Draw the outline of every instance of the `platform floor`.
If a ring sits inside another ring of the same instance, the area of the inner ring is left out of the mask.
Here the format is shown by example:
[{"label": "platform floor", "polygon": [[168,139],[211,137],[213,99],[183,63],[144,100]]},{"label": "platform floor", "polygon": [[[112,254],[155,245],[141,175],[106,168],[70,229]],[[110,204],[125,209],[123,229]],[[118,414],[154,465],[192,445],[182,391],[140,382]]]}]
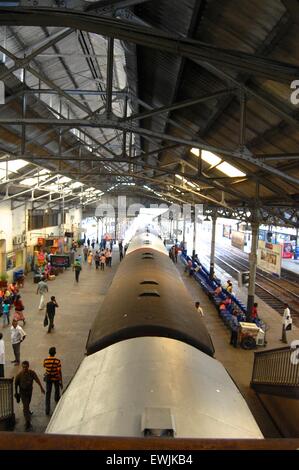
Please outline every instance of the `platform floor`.
[{"label": "platform floor", "polygon": [[[236,383],[247,402],[255,418],[265,437],[281,437],[279,432],[254,392],[250,387],[250,383],[254,359],[254,350],[247,351],[239,347],[235,348],[229,344],[230,340],[230,332],[219,316],[215,307],[198,283],[194,278],[185,273],[182,263],[178,263],[177,267],[182,277],[186,287],[194,301],[200,301],[204,312],[204,319],[215,347],[215,358],[219,360],[226,368]],[[260,318],[266,323],[268,328],[266,334],[267,345],[264,347],[260,347],[255,351],[278,348],[286,345],[280,342],[282,327],[282,317],[264,302],[256,296],[256,300],[258,303],[258,310]],[[215,265],[215,271],[218,278],[224,283],[227,279],[231,279],[233,284],[233,291],[246,305],[247,301],[247,288],[239,288],[237,282],[221,268]],[[298,339],[299,335],[298,328],[294,327],[292,331],[288,332],[287,340],[289,344],[294,339]],[[207,267],[208,265],[201,256],[201,262]]]},{"label": "platform floor", "polygon": [[[94,266],[90,269],[84,262],[78,285],[75,281],[75,273],[70,269],[61,274],[53,281],[48,281],[49,292],[48,301],[51,295],[55,295],[59,306],[57,310],[54,323],[55,327],[49,335],[43,326],[45,311],[38,311],[39,295],[36,295],[37,285],[33,283],[31,272],[26,276],[25,285],[20,291],[25,308],[26,323],[24,329],[27,335],[21,346],[21,360],[29,360],[30,368],[36,371],[41,381],[44,375],[43,362],[44,358],[48,356],[49,347],[55,346],[57,351],[56,357],[60,358],[62,362],[63,385],[66,387],[84,357],[86,341],[90,327],[109,288],[119,263],[118,251],[113,252],[112,268],[106,267],[104,272],[95,270]],[[45,416],[45,397],[41,392],[38,385],[34,382],[34,387],[31,408],[33,412],[32,421],[32,432],[43,433],[49,421],[49,417]],[[13,365],[10,361],[15,359],[10,341],[10,327],[2,328],[2,322],[0,318],[0,329],[3,333],[5,342],[6,354],[5,377],[14,377],[22,368]],[[22,405],[15,402],[16,425],[15,432],[24,432],[24,418],[22,412]],[[52,396],[52,412],[55,406],[54,396]]]},{"label": "platform floor", "polygon": [[[96,271],[94,266],[90,269],[84,264],[80,277],[79,285],[75,283],[74,274],[71,270],[66,271],[49,284],[49,292],[48,296],[55,295],[59,306],[55,319],[55,328],[49,335],[43,325],[44,311],[38,311],[39,297],[36,293],[37,285],[33,283],[31,273],[26,278],[25,285],[21,292],[25,307],[26,321],[25,329],[27,336],[21,347],[21,360],[29,360],[31,368],[36,371],[41,381],[43,376],[43,360],[48,354],[49,347],[56,346],[58,356],[62,362],[63,383],[65,388],[72,378],[84,356],[86,340],[90,326],[110,286],[119,263],[118,251],[115,247],[113,254],[112,268],[105,268],[105,272]],[[254,352],[236,349],[229,345],[230,334],[219,317],[214,306],[209,300],[195,280],[184,273],[183,265],[179,262],[177,266],[179,275],[181,275],[194,302],[200,300],[204,309],[206,323],[214,343],[216,351],[216,358],[223,363],[239,387],[250,407],[265,437],[279,437],[279,433],[273,425],[256,396],[249,386],[251,375]],[[259,300],[259,314],[270,327],[267,333],[268,348],[280,347],[281,316]],[[33,427],[32,432],[43,433],[50,419],[45,414],[45,398],[35,383],[31,407],[33,412],[32,423]],[[10,331],[9,327],[3,328],[0,321],[1,329],[4,335],[6,350],[6,360],[5,373],[6,377],[11,377],[16,375],[20,369],[9,362],[14,359],[10,338]],[[15,432],[24,432],[24,420],[22,412],[22,406],[15,403],[16,423]],[[297,328],[289,334],[288,340],[298,337],[298,332]],[[220,278],[229,278],[227,274],[222,271]],[[245,297],[245,292],[238,292],[234,285],[235,292]],[[55,404],[52,396],[52,412]],[[221,273],[216,268],[217,276]]]}]

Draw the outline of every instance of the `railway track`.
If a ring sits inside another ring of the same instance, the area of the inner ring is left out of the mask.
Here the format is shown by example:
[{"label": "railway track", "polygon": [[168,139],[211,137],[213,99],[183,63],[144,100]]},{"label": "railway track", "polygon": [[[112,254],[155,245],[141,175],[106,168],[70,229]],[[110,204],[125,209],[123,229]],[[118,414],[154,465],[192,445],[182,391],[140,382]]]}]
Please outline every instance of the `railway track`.
[{"label": "railway track", "polygon": [[[299,295],[282,286],[276,281],[274,281],[263,274],[257,273],[257,277],[255,287],[255,294],[282,316],[284,309],[284,303],[288,303],[294,323],[299,327]],[[244,260],[240,261],[236,261],[234,256],[230,252],[229,263],[218,255],[215,255],[215,259],[217,260],[217,264],[221,267],[233,277],[237,279],[239,270],[249,269],[248,264],[244,263]]]}]

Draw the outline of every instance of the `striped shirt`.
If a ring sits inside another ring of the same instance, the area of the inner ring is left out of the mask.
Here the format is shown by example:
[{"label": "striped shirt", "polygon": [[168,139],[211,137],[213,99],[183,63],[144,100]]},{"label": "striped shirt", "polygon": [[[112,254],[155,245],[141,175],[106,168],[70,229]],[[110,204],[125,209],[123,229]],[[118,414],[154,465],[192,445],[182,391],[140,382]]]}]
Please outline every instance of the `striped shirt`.
[{"label": "striped shirt", "polygon": [[50,356],[44,360],[43,366],[46,370],[45,373],[50,376],[50,380],[57,381],[58,381],[62,380],[61,371],[61,361],[53,356]]}]

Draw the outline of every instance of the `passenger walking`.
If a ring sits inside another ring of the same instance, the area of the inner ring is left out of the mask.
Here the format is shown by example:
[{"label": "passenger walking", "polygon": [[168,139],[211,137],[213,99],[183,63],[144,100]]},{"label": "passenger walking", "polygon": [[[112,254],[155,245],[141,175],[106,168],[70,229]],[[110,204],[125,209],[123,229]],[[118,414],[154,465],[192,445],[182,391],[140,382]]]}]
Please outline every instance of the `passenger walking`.
[{"label": "passenger walking", "polygon": [[62,386],[61,361],[55,357],[56,353],[56,348],[52,346],[49,350],[49,355],[44,361],[43,366],[46,370],[45,372],[46,392],[46,396],[45,409],[46,415],[50,414],[51,393],[53,384],[55,389],[54,398],[56,403],[58,403],[60,396],[60,388],[64,387]]},{"label": "passenger walking", "polygon": [[26,321],[25,322],[25,317],[23,312],[24,310],[24,306],[20,295],[18,294],[14,302],[15,311],[14,316],[13,318],[18,321],[23,321],[23,326],[25,325]]},{"label": "passenger walking", "polygon": [[9,325],[10,323],[10,303],[8,299],[5,299],[3,304],[2,305],[3,324],[3,327],[5,327],[5,324]]},{"label": "passenger walking", "polygon": [[121,262],[122,260],[124,255],[123,254],[123,249],[122,245],[120,246],[119,247],[119,258]]},{"label": "passenger walking", "polygon": [[2,378],[6,375],[4,373],[5,357],[5,344],[3,339],[3,335],[4,334],[0,333],[0,378]]},{"label": "passenger walking", "polygon": [[40,294],[40,299],[39,310],[42,310],[45,306],[45,296],[48,291],[48,286],[46,282],[46,278],[44,276],[38,284],[37,290],[37,294]]},{"label": "passenger walking", "polygon": [[40,387],[42,393],[45,394],[45,391],[35,371],[29,369],[29,361],[22,361],[22,371],[16,376],[15,381],[15,397],[19,403],[18,395],[22,401],[23,407],[23,412],[25,419],[25,429],[27,430],[31,429],[31,415],[33,414],[30,410],[30,404],[32,396],[33,388],[33,381],[35,381]]},{"label": "passenger walking", "polygon": [[46,314],[48,318],[48,324],[49,322],[48,328],[48,332],[46,333],[50,333],[52,331],[50,330],[54,328],[54,319],[56,311],[56,308],[59,307],[56,301],[55,296],[51,296],[51,301],[47,303],[46,312]]},{"label": "passenger walking", "polygon": [[73,271],[75,271],[75,279],[78,284],[79,280],[80,273],[82,269],[80,262],[77,259],[73,265]]},{"label": "passenger walking", "polygon": [[84,260],[85,264],[87,261],[88,251],[89,251],[87,246],[84,246],[83,250]]},{"label": "passenger walking", "polygon": [[17,320],[13,319],[11,329],[11,341],[15,357],[15,360],[12,361],[17,367],[20,363],[20,348],[21,342],[23,342],[26,336],[26,334],[24,330],[19,326]]},{"label": "passenger walking", "polygon": [[204,315],[204,313],[202,307],[201,308],[200,303],[198,300],[196,303],[195,301],[195,306],[197,310],[201,317],[205,316]]},{"label": "passenger walking", "polygon": [[286,331],[288,331],[292,329],[292,319],[290,311],[288,304],[284,304],[284,309],[282,321],[282,336],[281,341],[286,344],[287,344],[287,340]]},{"label": "passenger walking", "polygon": [[88,257],[87,261],[88,259],[88,263],[90,269],[92,265],[93,255],[91,251],[89,251]]},{"label": "passenger walking", "polygon": [[100,255],[97,250],[94,256],[95,261],[95,265],[97,271],[98,270],[100,262]]},{"label": "passenger walking", "polygon": [[106,258],[104,253],[101,253],[100,258],[100,269],[104,271],[105,268]]}]

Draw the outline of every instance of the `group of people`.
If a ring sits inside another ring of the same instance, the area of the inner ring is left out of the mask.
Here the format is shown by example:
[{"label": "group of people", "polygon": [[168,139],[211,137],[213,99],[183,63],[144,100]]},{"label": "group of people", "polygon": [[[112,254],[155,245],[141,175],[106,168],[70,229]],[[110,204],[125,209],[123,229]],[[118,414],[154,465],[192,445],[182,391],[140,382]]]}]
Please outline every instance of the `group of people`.
[{"label": "group of people", "polygon": [[22,401],[23,407],[23,412],[25,420],[25,430],[31,430],[31,417],[33,413],[30,409],[30,405],[33,391],[33,382],[35,381],[39,386],[42,393],[45,394],[45,411],[46,415],[50,415],[51,405],[51,395],[53,385],[54,387],[54,399],[57,404],[60,398],[60,389],[63,389],[61,366],[61,360],[55,357],[56,353],[56,348],[52,346],[49,350],[49,356],[43,360],[43,366],[45,370],[44,379],[46,386],[46,391],[44,388],[40,380],[35,371],[30,369],[29,361],[26,360],[22,362],[22,371],[18,373],[15,379],[15,397],[18,402]]},{"label": "group of people", "polygon": [[177,246],[176,244],[172,246],[169,250],[169,256],[171,260],[175,263],[177,263],[178,256],[179,250],[178,244]]},{"label": "group of people", "polygon": [[24,307],[21,297],[19,293],[19,289],[15,281],[14,283],[9,284],[7,288],[0,290],[0,316],[2,316],[2,326],[4,327],[10,325],[10,312],[14,307],[14,312],[13,319],[16,319],[18,321],[23,321],[23,325],[25,324]]}]

